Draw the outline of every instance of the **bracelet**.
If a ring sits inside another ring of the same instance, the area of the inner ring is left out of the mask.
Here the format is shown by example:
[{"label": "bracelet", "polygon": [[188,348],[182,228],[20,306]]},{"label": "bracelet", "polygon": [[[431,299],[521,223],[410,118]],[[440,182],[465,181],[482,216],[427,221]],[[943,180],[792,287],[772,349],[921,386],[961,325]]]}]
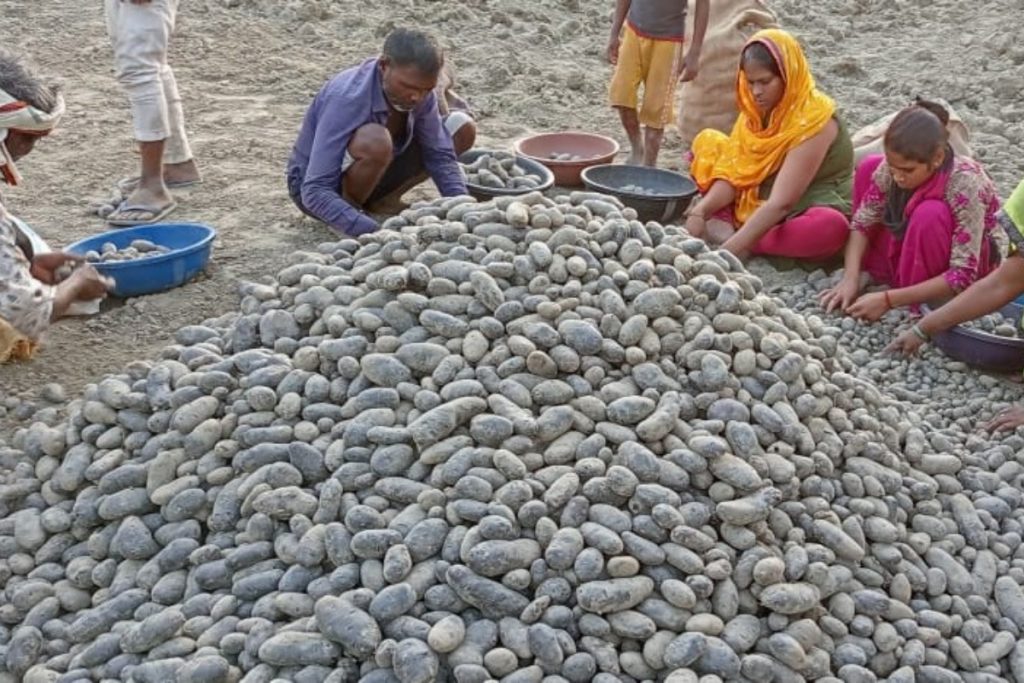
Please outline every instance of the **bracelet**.
[{"label": "bracelet", "polygon": [[696,217],[706,221],[707,217],[702,213],[696,210],[688,209],[685,213],[686,218]]},{"label": "bracelet", "polygon": [[930,336],[922,329],[918,323],[916,323],[910,328],[916,336],[923,341],[926,342],[930,341]]},{"label": "bracelet", "polygon": [[890,296],[889,290],[885,290],[883,293],[885,302],[889,310],[893,309],[893,305]]}]

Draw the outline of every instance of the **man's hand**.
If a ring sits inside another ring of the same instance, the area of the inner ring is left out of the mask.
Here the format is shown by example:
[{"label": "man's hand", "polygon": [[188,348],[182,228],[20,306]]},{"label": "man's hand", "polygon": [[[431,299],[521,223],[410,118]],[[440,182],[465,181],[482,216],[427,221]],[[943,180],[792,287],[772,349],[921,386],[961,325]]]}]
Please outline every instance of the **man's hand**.
[{"label": "man's hand", "polygon": [[57,272],[63,265],[70,264],[73,268],[85,262],[82,257],[64,252],[51,252],[35,256],[32,261],[30,271],[33,277],[42,282],[49,285],[58,284],[59,278]]},{"label": "man's hand", "polygon": [[700,56],[691,50],[685,56],[680,65],[678,76],[679,82],[684,83],[692,81],[698,76],[699,70]]},{"label": "man's hand", "polygon": [[615,36],[609,39],[606,51],[606,56],[609,63],[613,65],[616,65],[618,61],[620,45],[621,45],[621,40],[619,36]]}]

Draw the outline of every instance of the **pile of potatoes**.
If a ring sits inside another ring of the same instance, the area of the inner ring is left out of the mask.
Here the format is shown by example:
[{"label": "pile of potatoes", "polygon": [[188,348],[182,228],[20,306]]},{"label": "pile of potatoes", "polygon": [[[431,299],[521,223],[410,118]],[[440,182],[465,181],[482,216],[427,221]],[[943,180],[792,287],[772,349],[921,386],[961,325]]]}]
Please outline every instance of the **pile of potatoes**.
[{"label": "pile of potatoes", "polygon": [[518,163],[515,155],[505,152],[497,151],[483,154],[470,164],[460,164],[467,182],[472,185],[496,189],[521,189],[525,191],[535,189],[543,183],[543,178],[535,174],[531,174]]}]

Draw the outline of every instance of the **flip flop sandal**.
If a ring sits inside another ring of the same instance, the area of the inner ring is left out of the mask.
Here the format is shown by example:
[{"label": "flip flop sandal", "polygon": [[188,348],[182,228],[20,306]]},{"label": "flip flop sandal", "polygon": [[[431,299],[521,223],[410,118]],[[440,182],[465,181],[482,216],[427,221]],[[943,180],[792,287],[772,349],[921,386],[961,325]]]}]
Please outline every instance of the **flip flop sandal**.
[{"label": "flip flop sandal", "polygon": [[[157,223],[167,216],[177,208],[177,202],[173,201],[161,207],[156,208],[147,206],[123,204],[107,217],[107,223],[112,226],[117,227],[132,227]],[[116,217],[128,212],[142,212],[149,214],[149,218],[139,219],[129,219],[118,218]]]},{"label": "flip flop sandal", "polygon": [[[119,191],[123,194],[127,194],[134,190],[140,180],[139,176],[125,177],[118,181],[116,185]],[[169,189],[181,189],[195,186],[202,183],[202,178],[180,181],[165,181],[165,186]]]}]

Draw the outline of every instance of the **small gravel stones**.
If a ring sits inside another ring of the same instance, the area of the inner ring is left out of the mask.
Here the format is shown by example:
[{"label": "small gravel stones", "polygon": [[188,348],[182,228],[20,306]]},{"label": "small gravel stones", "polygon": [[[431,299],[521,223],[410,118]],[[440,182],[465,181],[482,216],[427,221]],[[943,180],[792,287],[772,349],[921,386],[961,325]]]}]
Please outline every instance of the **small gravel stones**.
[{"label": "small gravel stones", "polygon": [[1024,438],[989,441],[971,430],[993,400],[1013,400],[1012,390],[938,363],[930,371],[873,355],[883,342],[821,315],[812,292],[823,277],[770,297],[758,277],[677,227],[643,222],[612,198],[580,191],[564,197],[533,193],[481,202],[460,196],[412,205],[377,234],[331,242],[297,255],[271,282],[245,284],[237,313],[182,329],[159,357],[89,386],[68,404],[56,390],[47,391],[48,410],[0,444],[0,658],[10,679],[29,681],[461,682],[770,681],[1015,681],[1024,676]]}]

